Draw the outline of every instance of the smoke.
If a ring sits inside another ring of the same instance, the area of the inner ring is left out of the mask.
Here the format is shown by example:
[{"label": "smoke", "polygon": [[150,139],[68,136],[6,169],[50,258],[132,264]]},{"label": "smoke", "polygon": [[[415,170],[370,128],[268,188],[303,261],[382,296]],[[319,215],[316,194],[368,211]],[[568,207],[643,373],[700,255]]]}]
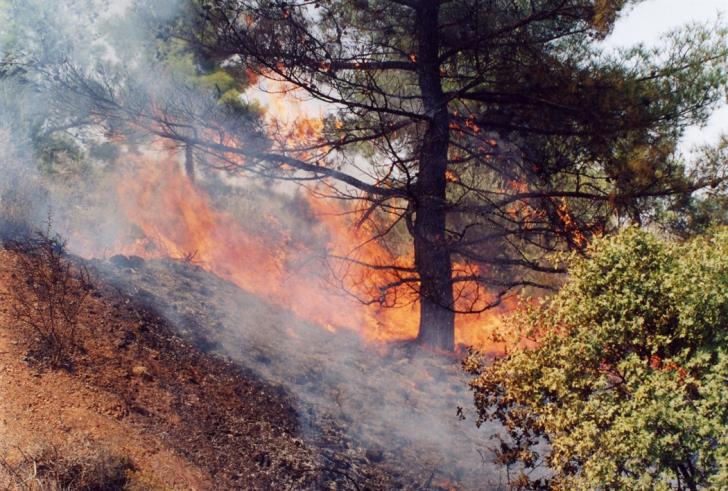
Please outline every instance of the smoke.
[{"label": "smoke", "polygon": [[[190,60],[159,52],[161,47],[175,44],[158,40],[159,29],[184,12],[185,3],[173,0],[156,1],[152,10],[141,3],[95,0],[26,0],[0,4],[7,26],[0,34],[0,52],[5,60],[0,81],[0,206],[0,227],[5,235],[42,226],[50,212],[57,232],[69,239],[70,251],[89,257],[109,257],[140,238],[152,244],[149,256],[180,255],[180,251],[164,250],[129,218],[124,200],[134,198],[118,192],[119,184],[145,175],[132,162],[160,165],[160,154],[150,130],[159,129],[159,116],[189,123],[172,129],[190,137],[214,130],[238,138],[241,146],[262,145],[261,129],[254,120],[242,120],[221,110],[214,96],[189,81]],[[456,416],[457,406],[470,407],[470,396],[457,362],[399,347],[384,357],[349,330],[333,334],[267,301],[186,265],[156,261],[139,270],[102,267],[113,278],[118,275],[135,295],[143,294],[171,319],[181,334],[240,362],[269,381],[285,386],[302,401],[302,421],[311,439],[319,439],[327,421],[333,420],[364,448],[384,451],[384,458],[436,469],[448,477],[472,471],[471,481],[483,484],[495,473],[485,435],[475,430],[472,420],[460,421]],[[299,274],[314,286],[325,274],[326,238],[311,213],[289,186],[266,180],[247,180],[216,169],[227,163],[198,151],[193,157],[197,187],[209,193],[211,203],[251,230],[293,247],[301,243]],[[304,306],[313,302],[304,288],[291,291],[290,304]],[[184,148],[179,147],[175,164],[180,170],[184,163]],[[205,337],[193,331],[205,324]],[[162,198],[151,202],[166,206]],[[192,281],[194,288],[179,287]],[[261,275],[260,284],[271,281]]]},{"label": "smoke", "polygon": [[[422,485],[433,475],[436,482],[455,481],[461,489],[494,489],[503,473],[493,462],[492,446],[497,443],[487,437],[499,434],[499,429],[492,425],[478,430],[473,423],[470,394],[456,360],[413,349],[406,344],[391,345],[384,354],[350,331],[329,332],[191,265],[167,260],[151,260],[135,265],[122,264],[118,267],[101,263],[101,272],[130,295],[159,309],[171,320],[181,336],[206,349],[230,358],[275,385],[284,387],[300,401],[300,420],[307,437],[324,450],[338,450],[338,456],[354,463],[365,458],[379,460],[397,474],[407,476]],[[468,419],[462,420],[455,414],[459,405]]]},{"label": "smoke", "polygon": [[0,81],[0,153],[0,172],[2,176],[0,183],[0,240],[29,233],[31,229],[37,228],[42,224],[43,214],[48,212],[48,200],[40,185],[40,174],[32,163],[33,155],[28,139],[27,130],[23,124],[22,106],[16,103],[22,98],[22,87],[9,81]]},{"label": "smoke", "polygon": [[71,244],[79,233],[95,237],[98,243],[115,244],[128,229],[114,202],[113,186],[119,179],[124,155],[134,143],[145,145],[143,140],[133,141],[142,134],[127,132],[125,143],[111,138],[110,127],[118,122],[112,117],[106,121],[99,117],[88,91],[102,83],[115,83],[115,90],[136,91],[140,104],[149,99],[153,87],[174,93],[171,81],[159,76],[151,83],[155,40],[151,22],[166,22],[178,13],[178,1],[154,1],[154,19],[141,19],[146,9],[130,1],[82,0],[61,0],[53,2],[38,0],[0,2],[0,16],[4,20],[0,38],[0,153],[2,220],[8,233],[22,224],[25,229],[43,228],[50,215],[57,232],[69,237]]}]

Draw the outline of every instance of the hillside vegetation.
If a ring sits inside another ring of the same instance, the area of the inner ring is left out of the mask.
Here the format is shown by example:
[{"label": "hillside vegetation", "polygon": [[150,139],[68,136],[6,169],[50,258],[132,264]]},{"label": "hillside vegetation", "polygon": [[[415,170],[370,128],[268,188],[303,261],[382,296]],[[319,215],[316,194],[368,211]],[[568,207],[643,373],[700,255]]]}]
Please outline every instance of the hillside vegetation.
[{"label": "hillside vegetation", "polygon": [[[549,465],[551,477],[532,479],[525,473],[516,474],[514,485],[520,488],[547,486],[554,489],[726,489],[728,485],[728,275],[728,230],[720,229],[706,236],[679,243],[660,239],[645,231],[631,228],[618,235],[597,241],[589,248],[589,257],[572,260],[569,282],[551,299],[539,305],[531,305],[505,323],[504,330],[519,333],[522,343],[493,364],[484,364],[474,355],[465,365],[477,377],[471,382],[481,422],[498,419],[508,427],[512,438],[502,443],[500,459],[505,465],[522,464],[528,469]],[[537,446],[545,441],[551,445],[547,452]]]}]

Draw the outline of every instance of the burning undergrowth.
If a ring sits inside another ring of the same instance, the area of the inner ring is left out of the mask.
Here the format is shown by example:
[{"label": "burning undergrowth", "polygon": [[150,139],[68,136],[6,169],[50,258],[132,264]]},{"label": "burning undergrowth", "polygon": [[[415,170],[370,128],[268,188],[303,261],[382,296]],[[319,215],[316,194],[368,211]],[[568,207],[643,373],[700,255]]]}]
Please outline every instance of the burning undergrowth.
[{"label": "burning undergrowth", "polygon": [[[16,173],[19,183],[32,189],[32,217],[19,217],[16,223],[37,224],[49,208],[53,212],[55,229],[68,237],[71,250],[86,257],[108,258],[120,253],[137,258],[97,262],[99,274],[151,308],[162,312],[179,334],[203,350],[222,354],[271,383],[283,386],[297,397],[300,422],[324,459],[345,475],[366,482],[367,469],[376,464],[420,486],[496,487],[500,470],[493,465],[487,435],[496,429],[476,431],[472,421],[459,421],[457,407],[469,407],[471,397],[457,359],[416,350],[408,342],[417,330],[417,304],[405,302],[400,308],[388,309],[376,303],[365,306],[350,294],[368,290],[385,279],[351,263],[332,271],[331,256],[353,254],[364,263],[391,262],[399,253],[376,242],[362,240],[372,232],[352,226],[352,215],[336,205],[317,201],[313,196],[282,187],[246,184],[200,169],[195,182],[185,172],[178,147],[124,151],[120,154],[111,161],[96,161],[85,175],[54,176]],[[497,315],[484,315],[459,325],[459,340],[487,346],[488,324],[497,321]],[[17,202],[19,185],[4,185],[8,202]]]},{"label": "burning undergrowth", "polygon": [[[19,180],[36,190],[31,223],[38,223],[40,203],[53,203],[55,228],[68,237],[71,250],[85,257],[97,257],[97,273],[148,308],[163,313],[177,333],[203,350],[223,355],[272,384],[281,385],[297,397],[299,417],[307,438],[319,451],[324,467],[355,488],[361,483],[378,483],[386,488],[401,481],[415,487],[482,489],[498,487],[501,470],[494,465],[487,434],[495,434],[498,428],[475,429],[472,421],[460,421],[456,408],[470,406],[471,396],[457,358],[416,350],[409,342],[417,333],[417,304],[404,295],[394,301],[400,308],[386,308],[387,301],[363,304],[355,298],[388,281],[387,272],[362,266],[397,263],[407,267],[412,257],[379,242],[368,240],[373,231],[354,224],[356,214],[334,202],[320,201],[306,190],[246,182],[199,168],[195,180],[183,171],[183,151],[174,145],[129,149],[120,143],[113,159],[96,161],[83,175],[51,176],[35,173]],[[498,312],[459,319],[457,341],[490,349],[488,327],[498,322]],[[374,467],[395,476],[385,485]],[[331,260],[342,255],[356,260],[345,262]],[[6,186],[7,191],[17,199],[16,186]]]},{"label": "burning undergrowth", "polygon": [[[369,216],[362,218],[365,211],[337,201],[318,197],[315,189],[247,181],[200,168],[195,181],[183,170],[184,152],[177,146],[158,142],[143,151],[130,151],[115,162],[112,171],[106,173],[105,186],[82,190],[72,187],[73,196],[66,194],[61,199],[72,212],[65,215],[60,228],[69,235],[71,248],[85,257],[108,257],[114,254],[136,255],[147,259],[169,257],[193,262],[247,291],[308,321],[332,331],[352,330],[368,341],[401,341],[415,338],[418,331],[419,312],[417,284],[403,279],[402,275],[411,276],[413,255],[395,231],[389,241],[383,240],[381,230],[391,227],[385,217]],[[460,315],[457,320],[456,342],[489,350],[499,350],[489,337],[501,313],[512,306],[505,301],[502,307],[476,315]],[[468,291],[469,285],[458,291],[458,308],[488,299],[487,292]],[[457,265],[454,276],[475,266]],[[381,287],[401,283],[392,289]]]}]

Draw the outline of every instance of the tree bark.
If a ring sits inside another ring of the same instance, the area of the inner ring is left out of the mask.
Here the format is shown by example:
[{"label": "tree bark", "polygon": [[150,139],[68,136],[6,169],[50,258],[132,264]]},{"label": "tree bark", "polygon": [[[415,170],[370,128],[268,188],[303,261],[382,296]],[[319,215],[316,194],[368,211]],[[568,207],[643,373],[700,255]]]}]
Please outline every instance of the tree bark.
[{"label": "tree bark", "polygon": [[185,147],[185,170],[188,177],[193,183],[195,180],[195,173],[194,154],[192,145],[188,144]]},{"label": "tree bark", "polygon": [[454,349],[454,313],[452,281],[452,265],[446,237],[446,176],[449,141],[449,118],[446,99],[442,87],[440,73],[438,26],[439,6],[438,0],[421,0],[416,8],[417,18],[417,52],[418,78],[428,125],[420,151],[418,179],[415,187],[414,206],[415,213],[414,230],[415,265],[420,279],[420,320],[418,342],[439,349],[450,350]]}]

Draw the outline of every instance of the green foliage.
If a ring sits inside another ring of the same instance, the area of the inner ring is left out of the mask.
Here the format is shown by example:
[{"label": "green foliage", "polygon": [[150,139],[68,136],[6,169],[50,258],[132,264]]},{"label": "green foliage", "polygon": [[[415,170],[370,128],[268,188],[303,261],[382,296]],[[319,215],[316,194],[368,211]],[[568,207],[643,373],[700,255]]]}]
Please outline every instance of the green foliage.
[{"label": "green foliage", "polygon": [[63,176],[64,175],[82,175],[88,172],[89,168],[89,163],[77,142],[71,137],[65,134],[56,132],[49,135],[40,136],[34,140],[35,148],[40,169],[46,174]]},{"label": "green foliage", "polygon": [[[228,115],[245,118],[256,117],[261,114],[260,108],[243,100],[243,94],[252,82],[249,73],[244,66],[234,60],[216,58],[205,52],[196,50],[195,46],[184,40],[191,34],[205,28],[199,25],[200,19],[195,12],[200,2],[193,0],[182,5],[181,11],[156,27],[159,39],[155,48],[157,56],[156,63],[160,63],[166,67],[186,84],[196,88],[202,92],[211,94],[219,104],[221,110]],[[151,17],[155,17],[155,7],[149,6],[141,9]]]},{"label": "green foliage", "polygon": [[[719,229],[683,244],[662,240],[649,233],[630,228],[619,235],[596,241],[589,249],[589,258],[573,259],[568,283],[551,300],[524,308],[506,323],[505,329],[517,333],[519,344],[504,357],[486,365],[475,353],[465,361],[466,369],[476,376],[471,382],[480,423],[494,419],[505,423],[511,438],[502,443],[500,457],[504,464],[535,468],[543,460],[553,473],[543,473],[540,483],[521,474],[516,484],[527,489],[545,485],[558,489],[725,489],[728,484],[728,229]],[[550,446],[541,456],[536,447],[545,440]]]}]

